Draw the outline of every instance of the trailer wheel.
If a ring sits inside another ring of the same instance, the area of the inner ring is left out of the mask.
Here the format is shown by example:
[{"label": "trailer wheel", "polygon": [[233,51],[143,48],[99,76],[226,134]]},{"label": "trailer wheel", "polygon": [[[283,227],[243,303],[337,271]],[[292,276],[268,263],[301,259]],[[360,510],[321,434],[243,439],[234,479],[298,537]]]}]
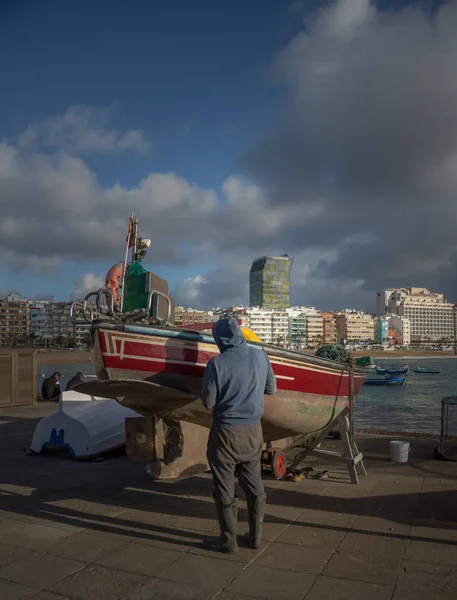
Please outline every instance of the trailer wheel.
[{"label": "trailer wheel", "polygon": [[287,463],[286,462],[286,457],[283,451],[279,450],[273,452],[271,459],[271,466],[273,477],[276,479],[281,479],[285,475]]}]

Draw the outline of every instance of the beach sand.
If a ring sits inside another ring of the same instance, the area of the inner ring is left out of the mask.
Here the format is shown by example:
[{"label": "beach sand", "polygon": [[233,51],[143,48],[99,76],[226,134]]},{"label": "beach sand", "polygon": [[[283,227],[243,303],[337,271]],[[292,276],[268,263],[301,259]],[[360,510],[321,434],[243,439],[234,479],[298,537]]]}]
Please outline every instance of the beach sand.
[{"label": "beach sand", "polygon": [[[375,358],[397,359],[420,358],[439,358],[455,356],[453,351],[430,351],[414,349],[408,350],[403,349],[399,351],[381,351],[377,350],[367,351],[355,351],[354,356],[371,356]],[[84,351],[58,351],[54,352],[38,352],[38,364],[53,364],[57,365],[72,364],[93,364],[94,358],[93,352]],[[314,354],[314,351],[307,351],[306,354]]]},{"label": "beach sand", "polygon": [[38,352],[38,364],[41,365],[45,364],[48,365],[52,364],[55,365],[63,365],[67,364],[74,365],[80,365],[90,364],[94,361],[93,352],[85,351],[58,351],[54,352]]}]

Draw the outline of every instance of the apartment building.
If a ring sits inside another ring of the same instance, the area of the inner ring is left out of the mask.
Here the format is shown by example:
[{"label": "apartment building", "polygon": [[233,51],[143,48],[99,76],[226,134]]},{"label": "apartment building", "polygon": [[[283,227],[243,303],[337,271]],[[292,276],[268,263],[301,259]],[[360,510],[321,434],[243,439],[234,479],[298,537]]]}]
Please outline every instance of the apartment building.
[{"label": "apartment building", "polygon": [[375,333],[374,328],[374,320],[372,315],[359,311],[345,311],[336,314],[336,319],[339,338],[341,341],[345,341],[349,343],[357,343],[374,340]]},{"label": "apartment building", "polygon": [[307,316],[300,310],[289,309],[288,313],[289,317],[289,344],[292,349],[302,349],[307,347]]},{"label": "apartment building", "polygon": [[30,300],[21,298],[19,294],[10,294],[5,298],[0,300],[0,346],[9,346],[24,345],[29,342],[30,336]]},{"label": "apartment building", "polygon": [[455,305],[447,301],[442,294],[431,292],[425,288],[410,287],[393,290],[389,298],[388,307],[390,313],[409,320],[410,326],[410,335],[411,343],[424,343],[453,340],[455,335]]},{"label": "apartment building", "polygon": [[88,323],[74,323],[73,338],[76,346],[87,346],[90,338],[91,325]]},{"label": "apartment building", "polygon": [[174,311],[174,322],[177,327],[185,327],[190,326],[194,324],[198,324],[217,321],[219,317],[215,315],[213,311],[203,311],[189,308],[185,309],[181,306],[177,306]]},{"label": "apartment building", "polygon": [[387,315],[388,327],[396,333],[395,338],[398,344],[408,346],[411,342],[411,328],[410,319],[396,315]]},{"label": "apartment building", "polygon": [[42,300],[38,301],[33,301],[30,306],[30,327],[31,337],[35,339],[49,339],[53,337],[52,303],[51,301]]},{"label": "apartment building", "polygon": [[[242,312],[238,309],[236,317],[242,320],[244,326],[249,327],[263,342],[291,348],[306,348],[310,343],[315,344],[322,343],[323,328],[322,323],[322,318],[319,312],[307,307],[291,307],[281,311],[264,309],[257,307],[251,307],[244,310],[248,321],[244,321]],[[309,331],[311,331],[311,339],[309,339]]]},{"label": "apartment building", "polygon": [[70,313],[71,303],[63,302],[52,302],[52,337],[61,344],[65,344],[74,339],[74,327],[73,320]]},{"label": "apartment building", "polygon": [[335,344],[339,342],[339,338],[337,326],[336,317],[334,313],[322,313],[323,323],[323,344]]},{"label": "apartment building", "polygon": [[376,344],[385,345],[389,344],[389,326],[388,319],[384,316],[377,316],[374,320],[374,326],[375,330],[374,337]]},{"label": "apartment building", "polygon": [[307,344],[307,348],[316,348],[323,344],[324,338],[324,321],[321,312],[314,309],[309,309],[305,312],[306,318]]},{"label": "apartment building", "polygon": [[[264,343],[270,344],[277,343],[274,339],[272,312],[271,310],[255,308],[249,308],[245,310],[247,318],[247,327],[253,331]],[[279,331],[276,335],[280,335]]]}]

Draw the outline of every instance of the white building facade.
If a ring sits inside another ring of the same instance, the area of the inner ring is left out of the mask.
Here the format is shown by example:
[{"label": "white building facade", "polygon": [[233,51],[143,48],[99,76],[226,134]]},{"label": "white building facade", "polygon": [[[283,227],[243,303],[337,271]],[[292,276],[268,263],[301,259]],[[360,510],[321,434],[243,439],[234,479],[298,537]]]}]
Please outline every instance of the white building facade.
[{"label": "white building facade", "polygon": [[[256,307],[246,308],[247,325],[264,343],[279,345],[290,348],[300,349],[308,347],[315,347],[323,342],[323,318],[321,313],[313,308],[305,307],[293,307],[282,310],[269,310]],[[242,317],[238,311],[237,318]]]},{"label": "white building facade", "polygon": [[427,288],[401,288],[392,291],[388,301],[388,313],[404,318],[409,321],[410,339],[412,343],[450,342],[455,336],[455,305],[447,301],[442,294],[430,292]]},{"label": "white building facade", "polygon": [[389,328],[400,333],[401,338],[403,346],[409,346],[411,342],[411,326],[410,321],[408,318],[396,315],[388,315],[387,320]]}]

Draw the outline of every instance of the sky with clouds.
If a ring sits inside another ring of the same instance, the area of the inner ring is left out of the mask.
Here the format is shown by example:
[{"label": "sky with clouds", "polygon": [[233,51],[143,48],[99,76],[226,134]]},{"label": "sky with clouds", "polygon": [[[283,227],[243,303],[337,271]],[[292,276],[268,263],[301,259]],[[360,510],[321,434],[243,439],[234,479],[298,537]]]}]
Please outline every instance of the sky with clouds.
[{"label": "sky with clouds", "polygon": [[132,210],[140,219],[141,233],[153,240],[144,266],[168,279],[177,302],[200,309],[248,302],[248,269],[255,256],[288,253],[295,258],[292,274],[292,303],[334,309],[348,306],[368,310],[374,307],[375,291],[388,286],[427,286],[457,302],[457,118],[457,1],[315,0],[293,2],[266,0],[136,2],[134,6],[117,0],[66,2],[54,0],[15,2],[8,0],[0,7],[0,295],[15,290],[26,296],[71,299],[99,287],[110,265],[122,259],[128,218]]}]

